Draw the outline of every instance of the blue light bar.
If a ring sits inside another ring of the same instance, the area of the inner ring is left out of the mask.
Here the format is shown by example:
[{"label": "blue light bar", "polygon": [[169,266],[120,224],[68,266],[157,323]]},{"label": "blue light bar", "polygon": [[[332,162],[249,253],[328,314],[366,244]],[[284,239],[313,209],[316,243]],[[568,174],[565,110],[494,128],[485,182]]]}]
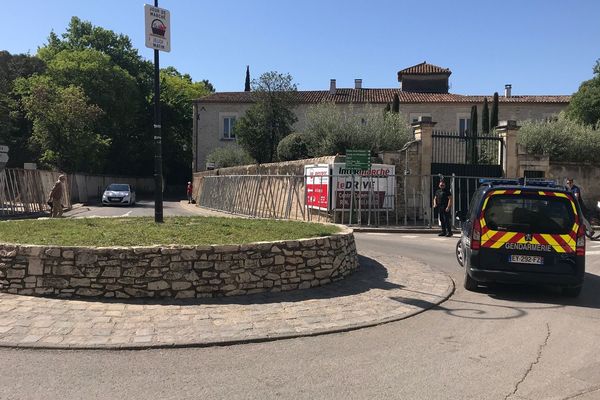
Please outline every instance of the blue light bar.
[{"label": "blue light bar", "polygon": [[559,186],[555,180],[542,179],[538,178],[528,178],[530,179],[522,178],[517,179],[503,178],[479,178],[479,185],[495,186],[504,185],[524,186],[549,187],[557,187]]}]

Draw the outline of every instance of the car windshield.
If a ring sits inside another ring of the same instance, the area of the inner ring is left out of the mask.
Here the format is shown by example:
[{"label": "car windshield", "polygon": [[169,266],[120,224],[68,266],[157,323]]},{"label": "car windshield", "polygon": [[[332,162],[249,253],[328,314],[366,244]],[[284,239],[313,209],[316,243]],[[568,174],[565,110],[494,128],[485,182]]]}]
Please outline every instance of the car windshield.
[{"label": "car windshield", "polygon": [[109,191],[129,191],[129,185],[125,184],[110,184],[107,188],[106,190]]},{"label": "car windshield", "polygon": [[490,197],[484,213],[484,217],[487,225],[491,230],[527,233],[566,234],[570,232],[573,226],[575,217],[570,201],[566,198],[547,196],[494,195]]}]

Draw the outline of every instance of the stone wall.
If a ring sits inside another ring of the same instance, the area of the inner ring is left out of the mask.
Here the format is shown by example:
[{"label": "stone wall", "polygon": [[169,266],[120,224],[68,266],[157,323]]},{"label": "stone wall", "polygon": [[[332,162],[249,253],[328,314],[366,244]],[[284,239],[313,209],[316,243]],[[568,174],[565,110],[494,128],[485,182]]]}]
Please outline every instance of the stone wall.
[{"label": "stone wall", "polygon": [[169,247],[91,248],[0,244],[0,291],[17,294],[69,297],[133,298],[198,298],[240,295],[271,291],[275,292],[316,287],[341,279],[359,267],[352,230],[346,229],[338,234],[322,238],[237,245],[187,246]]}]

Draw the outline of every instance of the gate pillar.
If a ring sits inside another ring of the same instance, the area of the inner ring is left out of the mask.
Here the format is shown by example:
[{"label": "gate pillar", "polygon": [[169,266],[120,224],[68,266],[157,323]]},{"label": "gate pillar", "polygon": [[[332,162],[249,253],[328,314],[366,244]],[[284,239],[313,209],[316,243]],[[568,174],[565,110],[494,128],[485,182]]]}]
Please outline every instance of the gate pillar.
[{"label": "gate pillar", "polygon": [[431,175],[431,169],[433,145],[432,141],[433,128],[437,122],[433,122],[431,117],[425,116],[420,116],[417,121],[411,124],[414,130],[415,140],[420,143],[419,149],[420,167],[419,175]]},{"label": "gate pillar", "polygon": [[519,171],[518,148],[517,136],[520,126],[518,126],[516,121],[512,120],[505,121],[500,121],[498,126],[496,128],[503,143],[503,147],[500,151],[504,150],[504,156],[502,159],[503,173],[504,177],[517,178]]}]

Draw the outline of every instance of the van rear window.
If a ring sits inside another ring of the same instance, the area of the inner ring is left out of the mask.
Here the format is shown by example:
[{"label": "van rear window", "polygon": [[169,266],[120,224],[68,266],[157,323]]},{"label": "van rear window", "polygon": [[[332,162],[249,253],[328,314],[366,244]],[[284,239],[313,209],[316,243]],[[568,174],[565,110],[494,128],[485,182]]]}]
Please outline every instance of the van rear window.
[{"label": "van rear window", "polygon": [[565,198],[546,196],[495,195],[490,197],[483,215],[487,225],[491,230],[525,233],[566,234],[570,232],[574,224],[575,216],[569,200]]}]

